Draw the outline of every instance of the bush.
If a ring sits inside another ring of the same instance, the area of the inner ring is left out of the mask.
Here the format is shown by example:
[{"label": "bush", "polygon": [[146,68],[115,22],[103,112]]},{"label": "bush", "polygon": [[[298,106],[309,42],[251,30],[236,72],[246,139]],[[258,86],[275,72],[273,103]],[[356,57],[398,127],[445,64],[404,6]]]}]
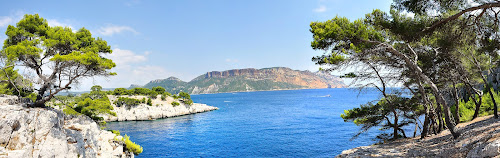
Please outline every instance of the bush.
[{"label": "bush", "polygon": [[72,108],[68,106],[67,105],[63,111],[66,115],[80,115],[82,114],[76,111]]},{"label": "bush", "polygon": [[146,99],[144,98],[142,98],[141,103],[146,103]]},{"label": "bush", "polygon": [[95,120],[102,120],[103,118],[98,116],[98,114],[109,114],[115,116],[116,116],[116,113],[112,112],[113,108],[110,103],[106,96],[106,98],[105,99],[93,100],[89,98],[87,98],[83,101],[78,102],[77,108],[74,109],[81,109],[80,113],[88,116]]},{"label": "bush", "polygon": [[183,100],[183,104],[184,103],[188,105],[192,105],[193,103],[193,101],[191,100]]},{"label": "bush", "polygon": [[141,102],[140,100],[132,98],[121,97],[120,96],[116,102],[115,100],[115,104],[118,108],[119,107],[124,105],[129,107],[134,106],[136,106],[140,104]]},{"label": "bush", "polygon": [[161,94],[165,92],[165,88],[164,88],[160,86],[156,86],[158,87],[154,87],[153,86],[152,91],[158,92],[156,93]]},{"label": "bush", "polygon": [[161,95],[161,100],[164,101],[166,100],[166,96],[165,95]]},{"label": "bush", "polygon": [[117,136],[121,135],[120,134],[119,130],[111,130],[111,132]]},{"label": "bush", "polygon": [[126,135],[123,138],[123,142],[124,142],[128,151],[132,152],[136,155],[137,155],[143,152],[143,148],[139,145],[133,142],[129,139],[130,137]]},{"label": "bush", "polygon": [[149,95],[149,98],[156,99],[158,95],[158,93],[154,91],[151,91]]},{"label": "bush", "polygon": [[152,106],[152,102],[151,98],[148,98],[147,103],[147,105]]},{"label": "bush", "polygon": [[164,92],[163,94],[167,96],[172,96],[172,94],[168,92]]},{"label": "bush", "polygon": [[180,103],[175,101],[173,102],[172,103],[173,107],[180,105]]}]

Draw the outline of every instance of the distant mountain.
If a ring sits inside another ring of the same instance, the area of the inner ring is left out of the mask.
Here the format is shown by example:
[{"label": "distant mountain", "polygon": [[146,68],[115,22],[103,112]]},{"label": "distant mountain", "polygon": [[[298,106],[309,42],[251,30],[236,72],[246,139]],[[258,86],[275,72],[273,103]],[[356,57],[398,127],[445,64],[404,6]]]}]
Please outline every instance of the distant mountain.
[{"label": "distant mountain", "polygon": [[[162,79],[154,80],[141,87],[148,88],[159,86],[164,87],[168,92],[175,93],[182,91],[192,94],[217,93],[232,92],[258,91],[267,90],[309,89],[326,88],[341,88],[346,87],[341,78],[322,72],[315,72],[294,70],[284,67],[272,67],[274,68],[252,69],[254,68],[228,70],[220,72],[221,71],[214,71],[201,75],[189,82],[185,82],[175,77],[170,77],[166,79]],[[132,84],[130,88],[140,87],[140,86]]]}]

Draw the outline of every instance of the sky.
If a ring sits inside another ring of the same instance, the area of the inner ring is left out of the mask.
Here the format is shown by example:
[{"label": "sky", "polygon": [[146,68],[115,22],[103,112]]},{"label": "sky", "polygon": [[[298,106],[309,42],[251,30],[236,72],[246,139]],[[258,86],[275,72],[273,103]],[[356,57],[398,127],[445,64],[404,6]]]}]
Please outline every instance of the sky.
[{"label": "sky", "polygon": [[[319,67],[311,61],[312,57],[323,54],[325,51],[316,51],[311,48],[312,35],[309,31],[309,23],[319,21],[325,21],[338,16],[346,17],[352,20],[361,18],[375,9],[380,9],[387,12],[390,8],[391,0],[234,0],[144,0],[68,1],[36,0],[30,1],[20,0],[10,1],[2,0],[0,4],[0,41],[4,41],[6,37],[5,32],[8,25],[14,25],[26,14],[37,14],[46,19],[51,26],[63,26],[77,30],[83,27],[91,31],[92,35],[106,40],[113,50],[112,54],[105,57],[112,59],[118,65],[111,70],[119,75],[107,78],[98,77],[83,79],[76,90],[89,90],[92,85],[100,85],[107,88],[128,87],[132,84],[142,85],[154,79],[163,79],[173,76],[185,81],[189,81],[198,76],[210,71],[218,71],[247,68],[287,67],[297,70],[317,71]],[[342,72],[333,72],[334,75]]]}]

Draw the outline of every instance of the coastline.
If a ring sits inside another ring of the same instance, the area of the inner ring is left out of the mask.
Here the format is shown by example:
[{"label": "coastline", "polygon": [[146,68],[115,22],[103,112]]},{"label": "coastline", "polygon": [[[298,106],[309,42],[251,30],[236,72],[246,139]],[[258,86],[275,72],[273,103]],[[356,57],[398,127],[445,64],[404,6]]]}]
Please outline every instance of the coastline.
[{"label": "coastline", "polygon": [[100,129],[96,122],[84,115],[76,116],[65,115],[62,111],[50,107],[42,108],[30,108],[26,107],[27,103],[19,100],[16,96],[0,95],[0,157],[97,157],[134,157],[134,154],[128,151],[123,141],[121,141],[123,137],[115,134],[109,131]]},{"label": "coastline", "polygon": [[[190,105],[185,104],[180,101],[169,96],[164,100],[159,99],[160,97],[152,100],[152,106],[142,104],[132,107],[127,107],[123,106],[119,107],[112,103],[120,97],[125,97],[137,99],[148,98],[145,96],[117,96],[107,95],[113,107],[112,111],[116,113],[118,116],[101,115],[106,122],[123,121],[139,121],[152,120],[180,116],[218,110],[218,107],[211,106],[204,104],[198,103],[194,103]],[[172,106],[172,102],[177,102],[181,104],[177,106]]]}]

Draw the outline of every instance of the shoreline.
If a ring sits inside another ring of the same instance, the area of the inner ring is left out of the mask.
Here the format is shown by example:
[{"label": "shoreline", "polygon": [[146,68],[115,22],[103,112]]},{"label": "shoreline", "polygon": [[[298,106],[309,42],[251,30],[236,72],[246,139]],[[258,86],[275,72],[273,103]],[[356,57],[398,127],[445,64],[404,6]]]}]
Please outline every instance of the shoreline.
[{"label": "shoreline", "polygon": [[[162,119],[187,115],[206,112],[217,110],[220,108],[199,103],[193,103],[192,105],[188,105],[183,103],[177,99],[174,99],[170,96],[163,100],[157,98],[152,100],[152,106],[144,104],[140,104],[136,106],[132,107],[125,107],[127,106],[118,107],[112,103],[120,97],[125,97],[137,99],[148,98],[145,96],[115,96],[109,95],[108,97],[113,106],[113,110],[118,116],[101,115],[104,119],[103,121],[109,122],[132,121],[146,121],[151,120]],[[174,106],[173,107],[172,102],[177,102],[181,105]]]}]

